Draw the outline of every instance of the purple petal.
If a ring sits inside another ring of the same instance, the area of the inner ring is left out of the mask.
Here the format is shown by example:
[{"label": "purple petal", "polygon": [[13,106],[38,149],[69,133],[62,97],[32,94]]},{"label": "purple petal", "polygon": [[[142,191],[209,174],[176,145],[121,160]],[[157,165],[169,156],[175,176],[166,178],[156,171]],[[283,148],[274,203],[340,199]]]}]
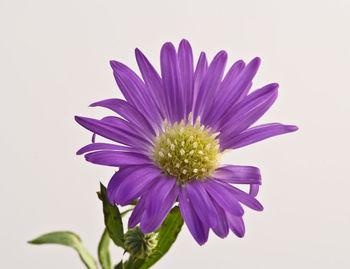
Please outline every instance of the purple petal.
[{"label": "purple petal", "polygon": [[140,166],[135,168],[135,166],[130,166],[128,167],[122,168],[117,171],[113,176],[109,182],[107,188],[107,195],[111,204],[115,204],[115,194],[119,187],[122,181],[130,174],[137,169],[143,168],[145,166]]},{"label": "purple petal", "polygon": [[242,102],[238,104],[237,108],[233,109],[230,113],[231,114],[226,116],[221,120],[225,122],[220,129],[221,133],[219,137],[222,149],[226,149],[229,142],[232,138],[240,133],[245,130],[260,118],[271,106],[277,98],[277,92],[278,84],[270,84],[254,92],[246,97]]},{"label": "purple petal", "polygon": [[216,210],[218,217],[217,225],[213,227],[212,228],[215,234],[222,238],[224,238],[228,235],[229,229],[225,212],[217,203],[215,200],[212,200],[213,203],[216,209]]},{"label": "purple petal", "polygon": [[[117,129],[125,132],[130,138],[131,136],[133,140],[141,141],[146,144],[151,145],[154,141],[146,136],[144,131],[131,122],[129,122],[121,118],[113,116],[108,116],[101,119],[101,122],[103,122],[107,123]],[[147,147],[147,149],[147,154],[149,151]]]},{"label": "purple petal", "polygon": [[232,85],[235,80],[245,67],[245,64],[243,60],[238,60],[233,64],[225,76],[223,80],[220,85],[219,89],[218,96],[221,96],[224,92],[227,93],[227,92],[232,90]]},{"label": "purple petal", "polygon": [[188,41],[184,39],[180,42],[180,43],[178,51],[178,55],[179,67],[184,93],[185,115],[185,120],[192,109],[193,99],[193,82],[194,78],[193,61],[193,56],[191,47]]},{"label": "purple petal", "polygon": [[254,197],[256,197],[259,191],[260,184],[251,184],[250,187],[249,194]]},{"label": "purple petal", "polygon": [[196,213],[203,223],[207,224],[210,227],[215,227],[217,224],[217,218],[218,218],[216,210],[213,204],[211,199],[207,193],[201,182],[200,182],[196,180],[191,183],[187,183],[186,186],[187,191],[189,199],[190,199],[192,206]]},{"label": "purple petal", "polygon": [[159,211],[161,207],[163,202],[168,195],[171,190],[174,186],[176,180],[175,178],[171,179],[166,176],[162,176],[156,180],[156,182],[149,191],[148,197],[150,197],[146,202],[146,208],[148,216],[152,218]]},{"label": "purple petal", "polygon": [[153,98],[156,100],[155,105],[161,116],[163,120],[165,117],[168,113],[166,105],[166,101],[163,90],[162,81],[158,73],[148,60],[144,55],[139,49],[135,49],[135,54],[138,65],[143,78],[149,90],[152,94]]},{"label": "purple petal", "polygon": [[226,211],[227,211],[236,216],[241,216],[245,213],[242,207],[239,203],[234,194],[231,190],[230,192],[229,186],[228,184],[212,180],[213,179],[208,179],[203,185],[212,198]]},{"label": "purple petal", "polygon": [[134,138],[137,136],[132,136],[126,131],[121,128],[119,128],[114,124],[107,123],[100,120],[76,116],[75,119],[80,125],[89,130],[101,136],[114,141],[120,143],[130,146],[134,146],[136,148],[145,148],[150,143],[144,139],[142,140]]},{"label": "purple petal", "polygon": [[[173,187],[163,201],[159,210],[154,217],[151,217],[148,213],[148,209],[146,204],[146,210],[141,220],[140,228],[143,233],[149,233],[155,231],[162,223],[168,214],[176,200],[178,196],[179,192],[179,186],[173,186]],[[155,198],[148,194],[147,199],[148,200]]]},{"label": "purple petal", "polygon": [[134,72],[125,65],[119,62],[115,61],[110,61],[110,64],[113,70],[114,75],[117,83],[121,91],[125,98],[130,104],[139,109],[139,110],[143,108],[140,104],[143,100],[143,96],[142,96],[140,88],[142,87],[142,82]]},{"label": "purple petal", "polygon": [[98,106],[107,108],[117,113],[124,118],[130,122],[138,126],[139,129],[143,129],[146,136],[152,139],[156,134],[153,128],[150,124],[148,120],[136,109],[131,105],[125,101],[120,99],[108,99],[103,101],[95,102],[89,106],[94,107]]},{"label": "purple petal", "polygon": [[235,90],[232,89],[236,82],[238,76],[245,67],[245,63],[241,60],[239,60],[231,66],[223,81],[222,81],[214,98],[214,103],[208,116],[202,121],[206,124],[213,126],[217,121],[224,113],[225,111],[222,110],[222,107],[225,102],[228,102],[229,95],[233,95],[230,100],[231,100],[231,108],[242,93],[240,90],[240,88]]},{"label": "purple petal", "polygon": [[250,128],[236,136],[231,139],[228,144],[228,147],[234,149],[246,146],[260,141],[271,137],[291,132],[298,130],[298,127],[293,125],[285,125],[278,123],[272,123],[260,125]]},{"label": "purple petal", "polygon": [[259,168],[251,166],[225,165],[215,170],[215,171],[212,176],[213,177],[219,180],[224,181],[228,183],[243,184],[261,184],[261,177]]},{"label": "purple petal", "polygon": [[145,195],[143,195],[139,200],[134,208],[128,222],[129,229],[134,227],[140,222],[145,209]]},{"label": "purple petal", "polygon": [[232,68],[232,73],[233,80],[229,83],[225,84],[228,86],[219,91],[218,91],[213,108],[211,112],[213,115],[210,122],[210,125],[220,129],[221,124],[226,122],[219,121],[225,114],[232,110],[232,108],[242,96],[246,94],[247,90],[258,69],[260,64],[260,58],[254,58],[243,70],[244,63],[240,61],[236,62]]},{"label": "purple petal", "polygon": [[85,159],[90,162],[96,164],[118,167],[119,167],[131,165],[137,165],[152,164],[152,160],[146,156],[142,154],[132,152],[114,151],[98,151],[96,152],[92,152],[85,155]]},{"label": "purple petal", "polygon": [[223,75],[226,64],[227,58],[227,53],[224,51],[220,51],[214,58],[210,65],[206,74],[203,80],[199,89],[195,105],[194,104],[193,116],[194,120],[199,116],[204,118],[206,117],[205,113],[209,111],[213,103],[214,98],[216,90],[220,83]]},{"label": "purple petal", "polygon": [[154,123],[158,124],[158,126],[162,126],[160,124],[161,122],[159,114],[156,113],[159,111],[154,109],[155,105],[153,95],[151,91],[144,84],[137,74],[125,65],[119,62],[115,61],[110,61],[111,66],[113,70],[116,81],[120,89],[128,102],[140,111],[146,114],[147,116],[152,118]]},{"label": "purple petal", "polygon": [[203,52],[201,52],[200,56],[197,63],[196,68],[194,75],[193,95],[193,98],[192,111],[196,102],[199,90],[200,87],[208,69],[208,64],[205,53]]},{"label": "purple petal", "polygon": [[79,155],[83,154],[87,152],[95,151],[100,150],[106,150],[104,149],[110,150],[127,151],[132,151],[135,149],[131,148],[113,144],[103,143],[93,143],[88,145],[87,145],[78,150],[76,154]]},{"label": "purple petal", "polygon": [[245,226],[242,217],[238,217],[230,214],[227,212],[226,211],[226,215],[229,226],[233,233],[234,233],[240,238],[244,236],[245,232]]},{"label": "purple petal", "polygon": [[167,100],[167,106],[170,113],[169,117],[170,123],[179,122],[184,118],[184,92],[181,81],[178,61],[175,48],[172,43],[168,42],[163,45],[161,52],[161,72],[162,76],[163,86]]},{"label": "purple petal", "polygon": [[125,178],[117,190],[115,196],[115,201],[118,203],[116,204],[125,205],[129,204],[140,196],[149,186],[162,172],[157,168],[153,166],[145,166],[138,168],[133,171],[131,171],[129,175],[125,177]]},{"label": "purple petal", "polygon": [[182,188],[179,195],[179,205],[182,216],[189,230],[194,238],[198,243],[199,245],[203,245],[208,239],[209,229],[210,228],[203,223],[202,223],[199,218],[195,212],[193,208],[186,192],[186,188]]}]

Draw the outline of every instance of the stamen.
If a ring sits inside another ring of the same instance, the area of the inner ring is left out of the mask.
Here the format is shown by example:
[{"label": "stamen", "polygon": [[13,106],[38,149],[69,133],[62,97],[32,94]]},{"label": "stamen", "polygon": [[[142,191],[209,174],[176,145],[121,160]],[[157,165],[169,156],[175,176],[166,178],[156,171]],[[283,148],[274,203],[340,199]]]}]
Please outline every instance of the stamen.
[{"label": "stamen", "polygon": [[154,148],[152,149],[151,156],[157,166],[163,170],[164,174],[170,177],[175,177],[179,183],[183,184],[187,181],[196,180],[203,180],[211,176],[218,165],[218,161],[221,154],[220,149],[219,140],[212,134],[210,129],[200,124],[199,116],[195,121],[195,125],[192,125],[193,120],[183,121],[170,125],[165,121],[163,131],[154,139]]}]

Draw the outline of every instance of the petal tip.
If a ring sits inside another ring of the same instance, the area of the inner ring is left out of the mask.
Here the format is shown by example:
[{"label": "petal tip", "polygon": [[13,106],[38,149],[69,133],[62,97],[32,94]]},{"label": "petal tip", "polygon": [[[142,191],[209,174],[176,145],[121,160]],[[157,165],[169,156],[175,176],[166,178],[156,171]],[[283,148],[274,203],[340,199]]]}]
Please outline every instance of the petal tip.
[{"label": "petal tip", "polygon": [[254,70],[254,72],[258,72],[257,71],[261,63],[261,59],[260,57],[256,57],[254,58],[249,62],[248,66],[251,66],[252,70]]},{"label": "petal tip", "polygon": [[222,51],[218,51],[220,52],[216,55],[219,57],[227,58],[228,56],[227,52],[224,50],[220,50]]},{"label": "petal tip", "polygon": [[191,46],[188,40],[184,38],[180,41],[179,45],[179,49],[181,47],[191,49]]},{"label": "petal tip", "polygon": [[293,132],[300,130],[299,129],[299,127],[295,125],[290,125],[289,128],[290,131]]},{"label": "petal tip", "polygon": [[135,54],[136,58],[142,57],[143,59],[144,57],[144,55],[140,49],[136,48],[135,49]]},{"label": "petal tip", "polygon": [[161,51],[170,50],[175,50],[175,49],[174,45],[170,42],[165,42],[167,43],[164,43],[161,49]]},{"label": "petal tip", "polygon": [[260,57],[256,57],[251,61],[254,62],[256,64],[260,65],[261,63],[261,58]]},{"label": "petal tip", "polygon": [[110,60],[109,63],[112,68],[116,65],[116,61],[114,60]]},{"label": "petal tip", "polygon": [[277,83],[271,83],[270,85],[271,89],[276,90],[278,90],[279,86],[279,84]]},{"label": "petal tip", "polygon": [[85,118],[81,116],[74,116],[75,121],[79,124],[81,124],[84,120]]}]

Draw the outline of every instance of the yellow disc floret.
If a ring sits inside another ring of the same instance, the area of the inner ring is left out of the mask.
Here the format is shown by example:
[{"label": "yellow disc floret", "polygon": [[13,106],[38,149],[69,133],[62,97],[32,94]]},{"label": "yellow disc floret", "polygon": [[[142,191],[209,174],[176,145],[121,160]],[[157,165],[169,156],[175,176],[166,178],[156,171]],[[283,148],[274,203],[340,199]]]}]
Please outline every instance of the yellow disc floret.
[{"label": "yellow disc floret", "polygon": [[166,121],[164,124],[164,132],[161,133],[156,137],[154,149],[152,153],[155,164],[163,170],[165,174],[171,177],[176,177],[177,181],[182,183],[196,179],[201,180],[211,176],[211,175],[217,167],[219,159],[221,156],[219,141],[216,137],[218,133],[212,134],[210,129],[200,124],[199,117],[194,125],[190,124],[191,123],[186,124],[182,120],[180,124],[168,125]]}]

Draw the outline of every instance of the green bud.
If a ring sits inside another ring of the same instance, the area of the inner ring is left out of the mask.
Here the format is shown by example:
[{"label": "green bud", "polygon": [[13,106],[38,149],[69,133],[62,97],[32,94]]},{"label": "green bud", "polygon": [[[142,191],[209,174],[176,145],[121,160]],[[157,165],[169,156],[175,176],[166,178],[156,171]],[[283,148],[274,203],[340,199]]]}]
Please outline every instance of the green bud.
[{"label": "green bud", "polygon": [[146,234],[142,233],[139,227],[135,227],[135,228],[128,230],[128,231],[125,235],[125,240],[124,244],[126,251],[128,251],[132,257],[143,259],[150,256],[153,253],[158,242],[156,233],[150,233]]}]

